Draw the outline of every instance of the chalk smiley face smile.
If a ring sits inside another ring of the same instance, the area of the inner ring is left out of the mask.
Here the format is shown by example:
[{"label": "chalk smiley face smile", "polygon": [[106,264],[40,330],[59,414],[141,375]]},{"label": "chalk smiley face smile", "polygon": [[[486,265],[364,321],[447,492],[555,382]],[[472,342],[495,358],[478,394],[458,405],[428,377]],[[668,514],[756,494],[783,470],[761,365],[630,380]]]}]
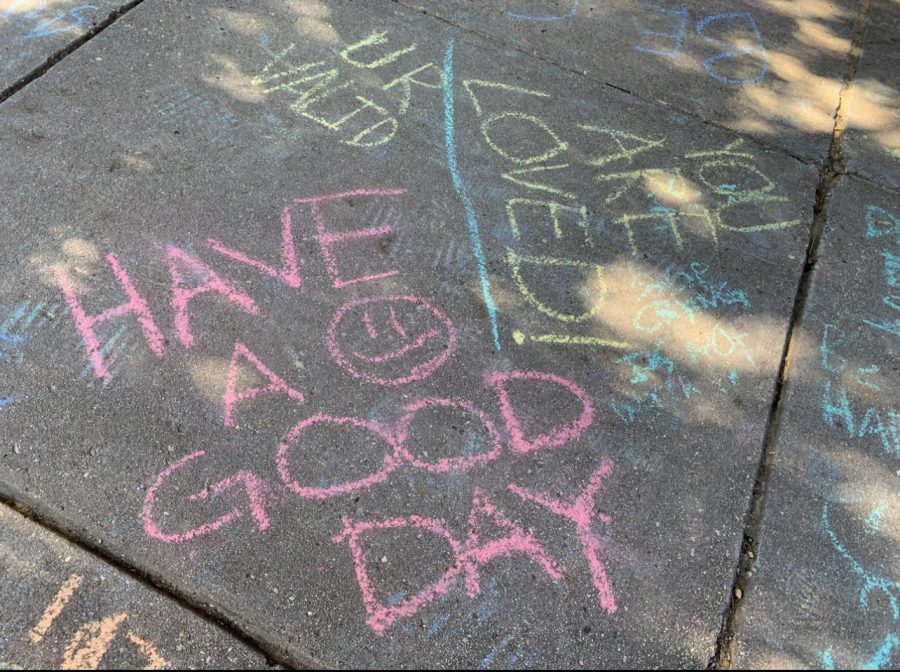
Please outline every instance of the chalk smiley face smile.
[{"label": "chalk smiley face smile", "polygon": [[426,379],[446,362],[455,349],[457,337],[456,328],[445,314],[424,299],[413,296],[385,296],[354,299],[343,305],[337,312],[328,328],[327,345],[333,360],[353,377],[371,383],[386,386],[397,386]]}]

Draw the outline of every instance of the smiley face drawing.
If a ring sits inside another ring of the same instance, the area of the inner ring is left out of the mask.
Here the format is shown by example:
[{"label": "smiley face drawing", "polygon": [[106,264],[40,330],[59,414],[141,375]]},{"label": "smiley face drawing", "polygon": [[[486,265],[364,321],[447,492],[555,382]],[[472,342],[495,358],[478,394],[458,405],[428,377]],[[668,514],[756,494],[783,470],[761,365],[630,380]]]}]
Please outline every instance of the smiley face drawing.
[{"label": "smiley face drawing", "polygon": [[445,314],[423,298],[412,296],[386,296],[353,299],[339,309],[330,323],[327,334],[327,346],[332,359],[354,378],[377,385],[398,386],[426,379],[447,361],[455,349],[457,341],[456,328]]}]

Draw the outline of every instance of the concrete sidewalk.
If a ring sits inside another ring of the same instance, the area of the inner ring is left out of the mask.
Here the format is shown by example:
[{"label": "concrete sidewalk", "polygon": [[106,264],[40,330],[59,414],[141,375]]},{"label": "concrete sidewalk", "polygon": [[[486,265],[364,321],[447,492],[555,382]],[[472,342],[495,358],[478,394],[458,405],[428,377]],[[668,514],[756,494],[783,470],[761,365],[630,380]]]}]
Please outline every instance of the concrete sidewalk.
[{"label": "concrete sidewalk", "polygon": [[[0,660],[8,665],[126,666],[146,663],[171,666],[504,667],[896,667],[900,660],[897,360],[900,254],[898,7],[895,1],[642,3],[637,1],[377,2],[143,0],[132,4],[0,0],[0,175],[3,278],[0,284],[0,416],[7,439],[0,451],[0,498],[26,512],[2,517],[3,593],[15,607],[0,629]],[[55,635],[37,647],[28,633],[50,613]],[[72,585],[75,576],[112,576],[109,591]]]}]

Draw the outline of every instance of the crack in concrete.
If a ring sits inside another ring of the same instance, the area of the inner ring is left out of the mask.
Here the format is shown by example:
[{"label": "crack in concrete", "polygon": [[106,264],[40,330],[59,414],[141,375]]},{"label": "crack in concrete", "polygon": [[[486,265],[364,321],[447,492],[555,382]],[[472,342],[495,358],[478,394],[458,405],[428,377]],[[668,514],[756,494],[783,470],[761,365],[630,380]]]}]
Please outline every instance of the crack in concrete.
[{"label": "crack in concrete", "polygon": [[848,124],[848,101],[857,72],[870,16],[871,0],[860,0],[859,9],[850,50],[847,59],[844,78],[834,116],[835,121],[828,157],[820,169],[813,210],[814,215],[802,274],[799,283],[786,336],[762,449],[757,475],[745,520],[740,556],[735,573],[728,606],[725,612],[714,655],[710,660],[707,669],[732,669],[736,657],[739,631],[742,624],[743,606],[752,585],[752,578],[758,555],[761,529],[764,519],[769,480],[774,462],[783,409],[782,401],[789,384],[788,376],[796,344],[796,336],[801,328],[815,268],[819,260],[818,253],[820,244],[828,219],[828,211],[832,196],[842,178],[848,174],[843,152],[842,139]]},{"label": "crack in concrete", "polygon": [[707,119],[695,112],[661,100],[646,98],[628,89],[607,81],[590,77],[586,72],[558,62],[536,52],[529,52],[492,34],[456,23],[445,17],[430,13],[426,9],[412,5],[403,0],[392,0],[392,2],[409,11],[424,15],[452,27],[458,31],[475,35],[492,43],[548,65],[583,78],[593,83],[630,96],[640,102],[655,107],[659,107],[678,113],[704,126],[721,130],[744,140],[758,149],[768,152],[775,152],[791,158],[807,166],[819,166],[816,160],[800,156],[783,147],[769,143],[758,137],[744,134],[723,124]]},{"label": "crack in concrete", "polygon": [[301,657],[291,653],[287,645],[272,643],[271,634],[260,628],[239,622],[237,617],[203,600],[202,596],[191,594],[170,584],[164,577],[155,575],[107,549],[86,535],[77,531],[75,526],[62,519],[58,511],[49,511],[37,500],[0,481],[0,502],[17,511],[32,523],[60,538],[104,564],[112,567],[149,590],[159,594],[200,619],[235,639],[262,656],[270,667],[278,666],[290,669],[327,669],[323,662],[307,656]]},{"label": "crack in concrete", "polygon": [[88,31],[54,53],[42,64],[27,74],[21,77],[0,92],[0,105],[34,81],[44,76],[58,63],[74,52],[115,23],[121,18],[146,0],[132,0],[110,12],[105,19],[99,22]]}]

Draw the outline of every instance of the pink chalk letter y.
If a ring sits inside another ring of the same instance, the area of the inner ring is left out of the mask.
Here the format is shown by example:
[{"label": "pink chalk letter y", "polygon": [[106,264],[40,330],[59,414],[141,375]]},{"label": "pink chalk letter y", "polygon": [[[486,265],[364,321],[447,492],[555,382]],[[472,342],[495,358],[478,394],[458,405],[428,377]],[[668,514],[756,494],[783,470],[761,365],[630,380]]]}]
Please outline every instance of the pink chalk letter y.
[{"label": "pink chalk letter y", "polygon": [[[537,564],[554,580],[561,580],[563,575],[557,564],[535,539],[509,520],[480,492],[476,491],[469,520],[469,533],[465,542],[459,542],[441,521],[414,516],[390,519],[380,522],[355,522],[345,516],[342,532],[333,538],[334,543],[347,543],[350,549],[369,625],[379,635],[384,635],[397,620],[415,615],[435,600],[451,591],[460,575],[465,575],[466,594],[473,599],[480,595],[479,568],[495,559],[523,554]],[[361,540],[364,534],[372,530],[412,529],[427,532],[448,544],[454,558],[453,564],[436,580],[414,595],[394,604],[387,605],[378,601]],[[494,528],[499,528],[505,536],[487,541],[482,540],[484,518],[491,518]]]},{"label": "pink chalk letter y", "polygon": [[[535,493],[513,484],[508,487],[509,491],[526,500],[547,508],[556,515],[572,521],[575,525],[585,558],[589,566],[593,583],[598,593],[601,607],[607,613],[611,615],[617,611],[616,601],[602,561],[603,550],[599,540],[592,530],[592,523],[594,519],[595,496],[602,486],[605,479],[612,473],[613,463],[605,459],[592,476],[587,486],[580,494],[568,500],[558,500],[545,493]],[[597,514],[596,519],[606,524],[610,522],[609,516]]]},{"label": "pink chalk letter y", "polygon": [[[203,263],[175,246],[167,245],[166,250],[172,282],[172,305],[175,312],[175,326],[180,341],[187,348],[191,348],[196,341],[190,330],[190,317],[189,304],[192,299],[204,293],[215,292],[220,294],[249,314],[257,315],[260,311],[253,299],[238,290]],[[186,289],[179,266],[183,267],[202,280],[201,284]]]},{"label": "pink chalk letter y", "polygon": [[[254,398],[263,393],[283,393],[300,403],[304,403],[304,395],[289,385],[281,378],[267,367],[242,343],[237,341],[235,347],[230,364],[224,397],[224,418],[225,426],[234,427],[234,407],[241,401]],[[251,362],[257,371],[269,380],[269,384],[265,387],[253,387],[236,392],[238,381],[240,358]]]},{"label": "pink chalk letter y", "polygon": [[164,356],[164,339],[155,321],[146,301],[137,291],[128,275],[119,263],[116,255],[109,253],[107,260],[129,299],[126,303],[108,310],[98,315],[90,316],[86,314],[81,302],[77,297],[64,269],[60,268],[55,269],[56,278],[75,321],[76,326],[81,335],[96,376],[106,381],[110,375],[105,363],[101,347],[95,329],[98,324],[131,313],[137,316],[141,328],[151,350],[159,357]]}]

